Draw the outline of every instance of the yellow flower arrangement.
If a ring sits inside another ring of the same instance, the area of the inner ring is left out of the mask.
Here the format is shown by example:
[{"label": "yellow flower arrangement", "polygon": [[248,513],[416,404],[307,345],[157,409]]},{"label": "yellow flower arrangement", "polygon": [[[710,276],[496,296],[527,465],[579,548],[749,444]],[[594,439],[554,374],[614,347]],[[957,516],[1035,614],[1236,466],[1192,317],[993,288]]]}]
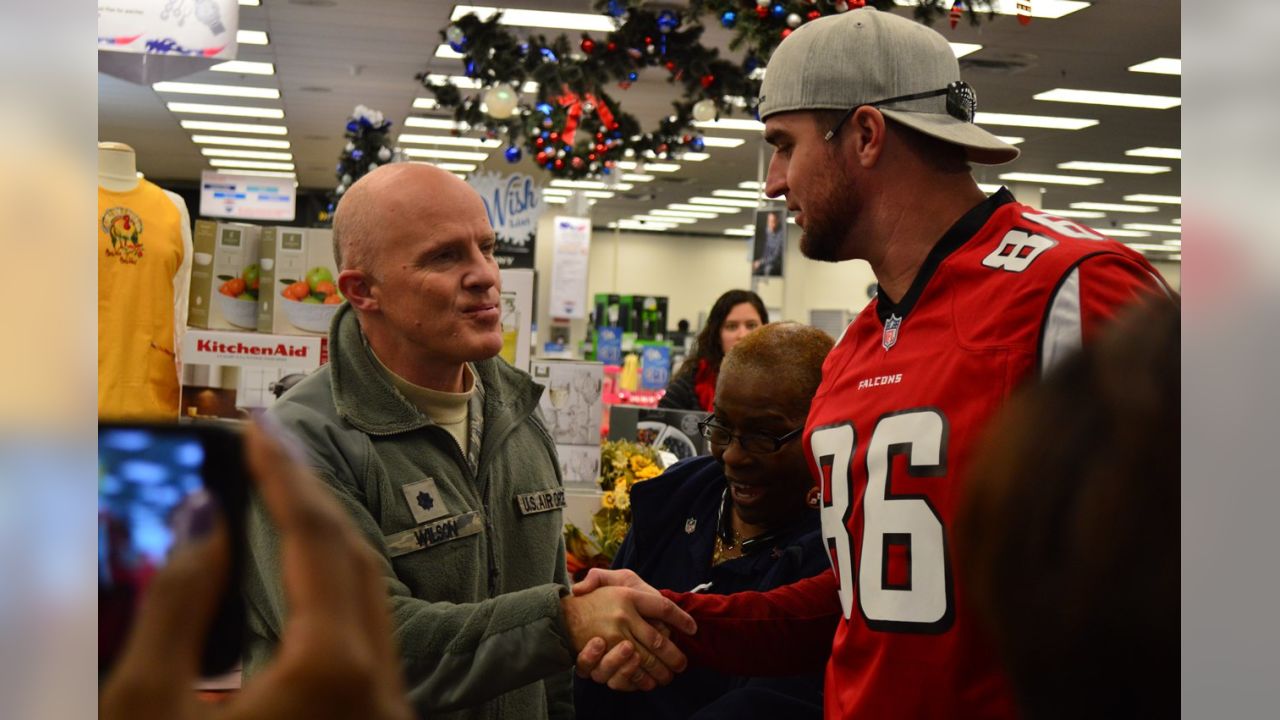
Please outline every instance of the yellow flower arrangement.
[{"label": "yellow flower arrangement", "polygon": [[589,537],[571,523],[566,523],[565,538],[570,573],[576,578],[582,575],[591,567],[609,567],[627,533],[630,523],[630,492],[635,483],[657,477],[663,470],[659,456],[652,447],[624,440],[602,442],[602,472],[599,483],[602,490],[601,507],[593,516]]}]

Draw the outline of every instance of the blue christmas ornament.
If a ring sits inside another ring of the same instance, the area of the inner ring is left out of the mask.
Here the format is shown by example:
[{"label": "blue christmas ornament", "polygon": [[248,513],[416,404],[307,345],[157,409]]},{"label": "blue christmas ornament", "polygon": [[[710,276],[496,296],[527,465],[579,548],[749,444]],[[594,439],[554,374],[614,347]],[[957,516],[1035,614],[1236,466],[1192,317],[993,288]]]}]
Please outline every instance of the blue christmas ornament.
[{"label": "blue christmas ornament", "polygon": [[657,23],[659,30],[663,33],[667,33],[679,26],[680,20],[677,14],[671,10],[663,10],[659,15],[657,19]]},{"label": "blue christmas ornament", "polygon": [[513,145],[507,148],[504,153],[506,160],[510,163],[515,163],[519,162],[522,156],[521,150]]},{"label": "blue christmas ornament", "polygon": [[450,48],[454,51],[458,53],[463,53],[465,49],[465,41],[460,41],[458,42],[449,42],[448,44]]},{"label": "blue christmas ornament", "polygon": [[331,202],[327,204],[327,211],[331,213],[334,212],[335,208],[335,204]]},{"label": "blue christmas ornament", "polygon": [[475,63],[472,61],[467,61],[465,65],[465,75],[472,78],[475,74]]},{"label": "blue christmas ornament", "polygon": [[607,175],[611,174],[611,170],[612,169],[607,166],[603,166],[605,167],[602,167],[601,172],[605,175]]},{"label": "blue christmas ornament", "polygon": [[700,137],[694,137],[689,144],[690,149],[696,152],[700,152],[704,149],[705,145],[704,140]]},{"label": "blue christmas ornament", "polygon": [[748,56],[744,62],[744,70],[749,73],[758,68],[759,62],[755,56]]},{"label": "blue christmas ornament", "polygon": [[336,164],[335,172],[341,173],[343,169],[343,166],[341,162],[340,162]]},{"label": "blue christmas ornament", "polygon": [[557,62],[557,58],[553,51],[549,48],[543,46],[540,51],[544,59],[549,62]]},{"label": "blue christmas ornament", "polygon": [[359,124],[353,120],[347,123],[346,128],[348,132],[355,132],[359,129]]},{"label": "blue christmas ornament", "polygon": [[784,17],[786,13],[785,7],[781,4],[776,4],[772,6],[771,11],[773,17],[780,19]]},{"label": "blue christmas ornament", "polygon": [[351,158],[357,161],[361,159],[364,154],[362,150],[356,149],[351,152]]},{"label": "blue christmas ornament", "polygon": [[535,108],[537,111],[545,115],[550,115],[553,111],[552,107],[549,103],[544,102],[536,104]]},{"label": "blue christmas ornament", "polygon": [[626,11],[626,4],[624,0],[609,0],[607,8],[608,14],[614,17],[621,17]]},{"label": "blue christmas ornament", "polygon": [[632,82],[634,82],[637,80],[638,76],[636,72],[630,72],[628,75],[628,80]]},{"label": "blue christmas ornament", "polygon": [[522,55],[528,55],[529,47],[528,43],[519,43],[519,49]]},{"label": "blue christmas ornament", "polygon": [[737,18],[736,12],[731,10],[729,11],[725,11],[721,16],[720,20],[723,27],[731,29],[735,26]]}]

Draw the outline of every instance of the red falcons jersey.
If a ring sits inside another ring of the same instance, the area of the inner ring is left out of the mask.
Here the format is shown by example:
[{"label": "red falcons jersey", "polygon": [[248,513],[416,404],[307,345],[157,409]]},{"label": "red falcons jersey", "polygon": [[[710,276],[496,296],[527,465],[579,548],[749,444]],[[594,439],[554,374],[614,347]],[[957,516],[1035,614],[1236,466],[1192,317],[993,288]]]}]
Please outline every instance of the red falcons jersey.
[{"label": "red falcons jersey", "polygon": [[991,647],[980,633],[960,591],[950,533],[960,497],[960,484],[981,431],[1012,390],[1087,341],[1104,321],[1142,294],[1169,292],[1155,270],[1139,254],[1084,227],[1017,203],[1003,190],[966,214],[935,246],[905,296],[896,305],[882,294],[852,322],[827,358],[806,425],[804,441],[810,467],[820,486],[822,525],[833,570],[774,592],[723,596],[671,595],[699,621],[699,633],[680,642],[694,660],[742,674],[796,673],[826,661],[826,718],[1015,717],[1013,695]]}]

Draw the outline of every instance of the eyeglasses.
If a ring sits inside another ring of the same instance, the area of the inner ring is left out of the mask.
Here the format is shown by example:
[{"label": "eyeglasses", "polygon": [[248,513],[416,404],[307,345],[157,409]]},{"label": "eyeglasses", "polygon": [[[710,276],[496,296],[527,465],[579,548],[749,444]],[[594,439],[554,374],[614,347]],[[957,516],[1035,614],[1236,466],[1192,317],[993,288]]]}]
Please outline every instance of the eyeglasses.
[{"label": "eyeglasses", "polygon": [[727,446],[736,438],[741,448],[750,454],[771,454],[777,452],[787,443],[799,436],[803,431],[803,427],[798,428],[779,437],[757,432],[734,434],[727,428],[714,422],[717,418],[713,415],[698,423],[701,435],[713,445],[722,446]]},{"label": "eyeglasses", "polygon": [[864,106],[878,106],[896,102],[908,101],[946,95],[946,110],[949,115],[966,123],[973,123],[976,113],[977,102],[975,90],[963,81],[953,81],[942,89],[907,95],[856,105],[849,110],[823,138],[827,141],[831,141],[842,126],[857,109]]}]

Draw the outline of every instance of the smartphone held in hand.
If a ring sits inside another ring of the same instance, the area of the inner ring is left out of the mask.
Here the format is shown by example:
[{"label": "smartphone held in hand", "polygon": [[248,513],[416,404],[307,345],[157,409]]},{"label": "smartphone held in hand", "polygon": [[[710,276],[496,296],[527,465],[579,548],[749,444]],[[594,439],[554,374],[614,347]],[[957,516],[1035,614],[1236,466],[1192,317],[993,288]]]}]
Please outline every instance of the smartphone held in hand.
[{"label": "smartphone held in hand", "polygon": [[207,534],[219,516],[226,524],[232,552],[231,570],[201,656],[202,675],[215,675],[231,669],[240,658],[244,627],[239,581],[244,540],[244,517],[248,488],[240,432],[227,425],[214,423],[170,424],[100,422],[98,440],[98,584],[99,677],[106,677],[122,650],[149,583],[178,546]]}]

